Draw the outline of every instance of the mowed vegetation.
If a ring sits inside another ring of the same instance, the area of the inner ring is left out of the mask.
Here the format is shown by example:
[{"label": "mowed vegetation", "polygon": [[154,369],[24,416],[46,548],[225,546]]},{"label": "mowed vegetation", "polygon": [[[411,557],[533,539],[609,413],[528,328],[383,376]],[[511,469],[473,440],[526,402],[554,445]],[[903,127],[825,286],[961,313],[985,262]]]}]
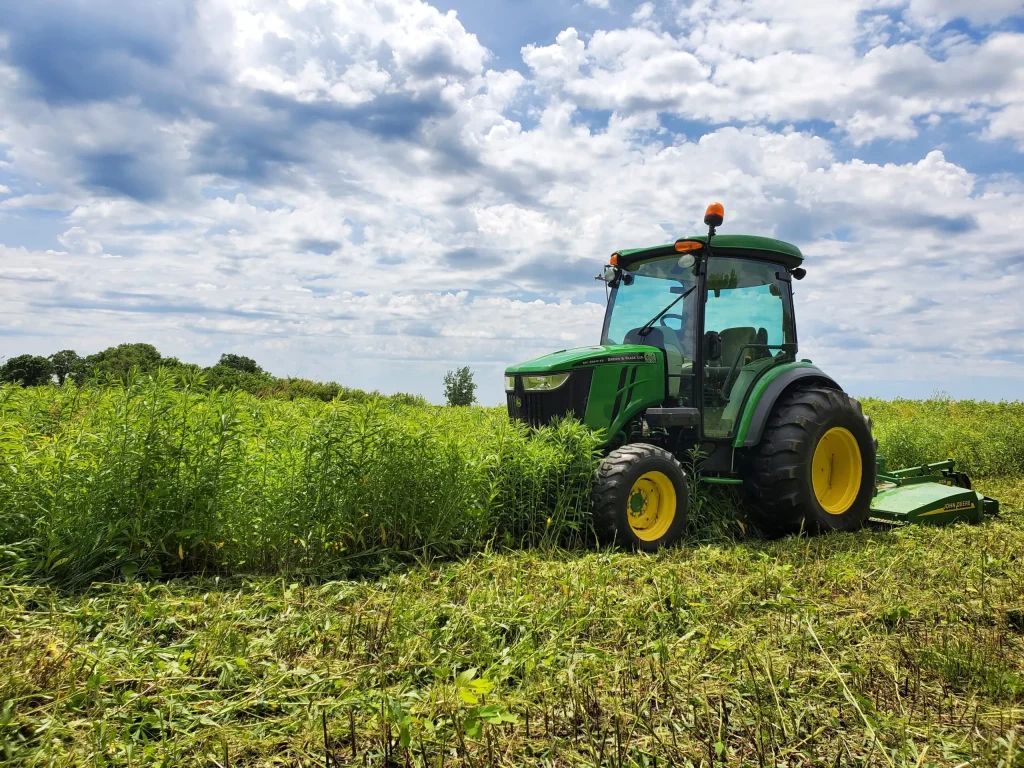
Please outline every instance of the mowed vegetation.
[{"label": "mowed vegetation", "polygon": [[459,562],[416,567],[376,580],[326,582],[235,578],[101,584],[71,595],[31,583],[5,582],[0,607],[0,733],[11,765],[189,765],[556,766],[778,765],[1019,766],[1024,696],[1023,520],[1013,515],[979,526],[866,532],[817,538],[696,544],[649,557],[623,553],[530,551],[478,554]]},{"label": "mowed vegetation", "polygon": [[695,488],[692,534],[688,544],[654,556],[597,550],[586,527],[586,502],[594,458],[594,437],[572,423],[531,434],[494,409],[422,407],[381,399],[360,403],[273,400],[190,385],[187,378],[163,375],[114,388],[7,387],[0,390],[0,756],[13,765],[329,765],[418,766],[609,765],[1024,765],[1024,404],[867,401],[883,451],[893,467],[953,455],[984,492],[1003,500],[1004,516],[984,524],[765,541],[749,535],[733,497]]}]

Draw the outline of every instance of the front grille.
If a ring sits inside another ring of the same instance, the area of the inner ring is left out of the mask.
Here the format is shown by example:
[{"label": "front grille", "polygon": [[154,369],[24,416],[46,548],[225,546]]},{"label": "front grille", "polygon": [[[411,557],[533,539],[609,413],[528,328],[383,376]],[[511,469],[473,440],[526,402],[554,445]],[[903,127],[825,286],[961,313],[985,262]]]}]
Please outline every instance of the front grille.
[{"label": "front grille", "polygon": [[572,416],[580,420],[584,418],[589,398],[593,369],[580,369],[572,372],[568,380],[560,387],[554,391],[525,392],[522,387],[522,376],[515,376],[515,390],[507,393],[507,405],[510,418],[525,422],[535,427],[547,424],[557,417]]}]

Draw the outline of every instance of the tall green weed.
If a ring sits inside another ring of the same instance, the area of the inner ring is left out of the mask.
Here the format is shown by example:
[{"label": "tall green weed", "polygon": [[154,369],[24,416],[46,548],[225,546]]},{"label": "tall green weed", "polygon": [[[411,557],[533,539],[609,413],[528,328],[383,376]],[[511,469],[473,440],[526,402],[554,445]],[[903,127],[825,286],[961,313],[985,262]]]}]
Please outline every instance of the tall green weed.
[{"label": "tall green weed", "polygon": [[952,458],[957,461],[958,469],[976,478],[989,477],[1024,477],[1024,402],[1003,402],[957,401],[945,398],[932,398],[924,401],[866,399],[861,401],[865,411],[873,419],[875,436],[879,439],[879,454],[886,457],[889,467],[894,469]]},{"label": "tall green weed", "polygon": [[[349,398],[341,391],[334,400],[260,398],[239,390],[210,390],[201,374],[166,370],[106,387],[0,387],[0,569],[34,574],[70,584],[140,572],[153,576],[200,572],[303,572],[327,575],[366,571],[401,560],[457,556],[488,546],[574,545],[589,541],[589,494],[598,448],[597,437],[578,423],[567,422],[534,431],[508,420],[503,408],[439,408],[397,398]],[[952,457],[973,477],[1024,477],[1024,403],[957,402],[935,399],[926,401],[863,401],[891,469]],[[728,526],[731,503],[692,506],[698,525]]]},{"label": "tall green weed", "polygon": [[144,571],[152,575],[204,571],[340,573],[374,566],[386,559],[459,555],[487,545],[572,544],[587,536],[586,513],[597,439],[579,424],[565,423],[532,432],[495,409],[407,406],[396,400],[332,401],[262,399],[240,391],[210,392],[170,372],[133,378],[117,388],[0,388],[0,568],[30,571],[70,583]]}]

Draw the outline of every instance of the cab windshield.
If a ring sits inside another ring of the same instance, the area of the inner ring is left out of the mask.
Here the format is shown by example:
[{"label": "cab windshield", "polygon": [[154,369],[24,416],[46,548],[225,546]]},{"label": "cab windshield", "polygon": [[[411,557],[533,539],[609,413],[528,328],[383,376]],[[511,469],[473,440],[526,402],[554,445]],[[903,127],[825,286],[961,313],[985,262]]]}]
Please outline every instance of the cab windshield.
[{"label": "cab windshield", "polygon": [[658,347],[692,360],[696,343],[694,323],[697,294],[694,267],[680,267],[678,256],[633,265],[611,294],[602,340],[603,344],[637,343]]},{"label": "cab windshield", "polygon": [[602,339],[602,344],[635,343],[657,347],[665,351],[668,382],[668,399],[684,406],[694,406],[693,360],[695,356],[696,334],[695,321],[698,296],[695,266],[682,266],[677,256],[639,263],[632,266],[610,295]]}]

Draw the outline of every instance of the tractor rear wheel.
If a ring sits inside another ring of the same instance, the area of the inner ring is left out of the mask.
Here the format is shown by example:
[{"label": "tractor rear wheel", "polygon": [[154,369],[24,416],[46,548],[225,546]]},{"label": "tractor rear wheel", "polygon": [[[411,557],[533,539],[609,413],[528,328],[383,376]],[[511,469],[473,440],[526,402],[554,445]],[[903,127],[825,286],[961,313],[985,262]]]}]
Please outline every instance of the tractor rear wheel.
[{"label": "tractor rear wheel", "polygon": [[798,530],[802,524],[812,532],[853,531],[862,527],[868,516],[875,488],[876,441],[872,437],[870,422],[863,414],[860,404],[842,391],[813,387],[797,390],[784,396],[775,406],[759,445],[747,458],[744,480],[749,517],[766,534],[782,534]]},{"label": "tractor rear wheel", "polygon": [[649,444],[635,443],[613,450],[599,465],[592,495],[593,524],[599,539],[604,544],[616,544],[650,552],[677,541],[685,531],[688,506],[688,488],[686,475],[680,463],[668,451]]}]

